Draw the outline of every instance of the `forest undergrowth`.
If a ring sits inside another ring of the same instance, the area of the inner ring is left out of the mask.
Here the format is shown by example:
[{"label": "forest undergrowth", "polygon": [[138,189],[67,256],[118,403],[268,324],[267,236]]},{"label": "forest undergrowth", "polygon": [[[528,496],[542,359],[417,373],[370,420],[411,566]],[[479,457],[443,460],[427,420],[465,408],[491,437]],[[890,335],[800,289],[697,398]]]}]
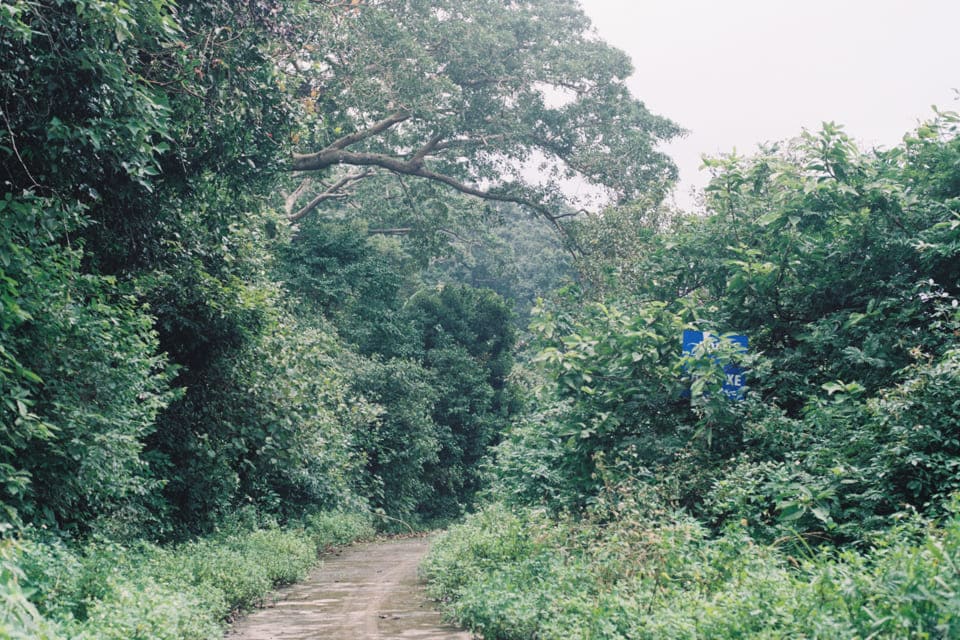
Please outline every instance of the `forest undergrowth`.
[{"label": "forest undergrowth", "polygon": [[255,512],[240,513],[217,534],[178,545],[159,546],[145,542],[123,544],[103,538],[70,545],[43,531],[29,531],[16,540],[5,540],[0,551],[0,637],[15,639],[215,640],[223,637],[227,623],[235,616],[267,603],[274,588],[301,580],[318,563],[320,553],[375,535],[372,516],[341,513],[317,513],[282,528],[258,523]]},{"label": "forest undergrowth", "polygon": [[432,584],[432,595],[444,604],[448,614],[488,640],[636,638],[667,639],[730,638],[956,638],[960,632],[960,517],[955,511],[936,523],[915,515],[870,538],[863,548],[821,548],[816,540],[794,534],[768,544],[754,540],[743,523],[732,523],[717,535],[686,513],[658,510],[633,488],[621,488],[606,504],[592,508],[588,517],[549,516],[541,510],[508,508],[494,503],[452,530],[436,545],[423,569]]}]

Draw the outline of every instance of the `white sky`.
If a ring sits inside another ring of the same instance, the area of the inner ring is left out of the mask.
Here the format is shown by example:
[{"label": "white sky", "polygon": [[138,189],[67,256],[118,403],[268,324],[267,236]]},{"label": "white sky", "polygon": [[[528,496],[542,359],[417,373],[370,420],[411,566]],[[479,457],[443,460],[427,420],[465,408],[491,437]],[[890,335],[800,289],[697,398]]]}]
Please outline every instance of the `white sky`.
[{"label": "white sky", "polygon": [[603,40],[629,53],[637,70],[629,82],[632,90],[654,112],[670,118],[691,132],[687,137],[664,148],[678,164],[682,178],[675,200],[686,209],[692,207],[691,187],[702,188],[707,180],[706,172],[699,170],[701,156],[729,152],[752,153],[758,143],[795,137],[804,128],[817,130],[823,121],[835,121],[863,145],[888,147],[896,145],[904,134],[932,115],[931,104],[945,110],[960,111],[954,88],[960,88],[960,0],[580,0]]}]

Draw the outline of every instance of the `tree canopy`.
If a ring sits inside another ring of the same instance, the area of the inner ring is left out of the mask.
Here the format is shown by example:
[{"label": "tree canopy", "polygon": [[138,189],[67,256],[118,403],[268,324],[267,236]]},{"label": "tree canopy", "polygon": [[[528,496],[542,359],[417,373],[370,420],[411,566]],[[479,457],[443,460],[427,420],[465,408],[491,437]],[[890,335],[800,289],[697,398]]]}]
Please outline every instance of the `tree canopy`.
[{"label": "tree canopy", "polygon": [[586,203],[564,194],[563,181],[580,180],[599,188],[616,203],[642,197],[658,200],[676,177],[675,166],[656,146],[682,133],[675,124],[648,111],[629,91],[624,81],[634,71],[626,55],[597,39],[579,5],[572,0],[543,0],[536,2],[501,2],[493,0],[375,1],[355,5],[320,5],[310,16],[311,24],[297,50],[288,52],[280,64],[302,108],[301,128],[294,136],[293,170],[319,173],[318,179],[301,182],[286,204],[292,220],[299,219],[323,203],[343,199],[353,184],[381,170],[406,178],[427,180],[470,196],[519,204],[554,222]]}]

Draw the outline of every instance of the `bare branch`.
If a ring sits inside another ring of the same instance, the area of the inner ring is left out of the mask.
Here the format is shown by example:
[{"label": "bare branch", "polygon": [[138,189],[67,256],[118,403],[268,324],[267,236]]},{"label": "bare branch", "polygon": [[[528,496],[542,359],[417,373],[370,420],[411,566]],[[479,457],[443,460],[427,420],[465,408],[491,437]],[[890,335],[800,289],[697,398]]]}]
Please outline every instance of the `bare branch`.
[{"label": "bare branch", "polygon": [[554,214],[546,206],[532,198],[521,194],[479,189],[445,174],[435,172],[425,167],[422,162],[415,162],[383,154],[350,151],[338,149],[313,154],[308,158],[303,156],[295,157],[293,169],[303,171],[323,169],[336,164],[383,168],[400,175],[420,177],[449,186],[459,192],[486,200],[513,203],[532,209],[562,231],[558,221],[568,214]]},{"label": "bare branch", "polygon": [[16,137],[14,133],[9,120],[5,109],[0,111],[0,115],[3,119],[7,129],[10,141],[11,147],[25,173],[34,187],[42,187],[40,185],[31,173],[19,151],[16,141]]},{"label": "bare branch", "polygon": [[311,180],[308,176],[303,180],[294,191],[285,197],[284,204],[284,210],[287,216],[290,216],[293,212],[296,202],[306,189],[306,187],[310,184]]},{"label": "bare branch", "polygon": [[437,149],[438,145],[443,141],[443,137],[439,135],[435,135],[411,158],[410,163],[414,165],[421,165],[427,156]]},{"label": "bare branch", "polygon": [[383,168],[400,176],[415,176],[443,184],[461,193],[485,200],[518,204],[535,212],[548,221],[563,235],[569,237],[566,229],[560,224],[560,220],[576,214],[555,214],[545,205],[530,195],[514,192],[481,189],[448,175],[434,171],[425,166],[425,159],[436,152],[460,146],[486,145],[486,140],[457,139],[445,142],[440,135],[435,135],[409,158],[380,153],[347,150],[351,145],[376,135],[410,118],[410,114],[405,111],[396,111],[368,128],[343,137],[317,152],[308,154],[294,154],[291,170],[300,171],[320,171],[336,165],[346,165],[369,168],[360,174],[350,174],[356,178],[345,177],[314,198],[311,202],[289,218],[292,223],[307,215],[325,200],[343,197],[341,189],[351,182],[367,176],[371,167]]},{"label": "bare branch", "polygon": [[342,189],[350,184],[361,180],[371,175],[372,170],[366,169],[360,172],[342,176],[338,181],[331,185],[324,191],[316,196],[306,205],[294,214],[288,214],[288,221],[295,222],[303,218],[315,209],[318,205],[327,200],[336,199],[347,197],[348,194],[344,193]]},{"label": "bare branch", "polygon": [[402,227],[400,228],[379,228],[369,229],[367,233],[374,235],[405,235],[410,233],[415,229],[412,227]]}]

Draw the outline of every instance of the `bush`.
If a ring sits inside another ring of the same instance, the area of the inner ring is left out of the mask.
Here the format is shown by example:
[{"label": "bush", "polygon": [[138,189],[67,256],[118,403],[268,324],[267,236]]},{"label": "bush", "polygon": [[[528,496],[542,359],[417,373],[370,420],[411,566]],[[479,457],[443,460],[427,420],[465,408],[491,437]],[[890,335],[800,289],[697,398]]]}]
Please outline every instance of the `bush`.
[{"label": "bush", "polygon": [[301,579],[316,562],[318,550],[373,535],[369,514],[323,513],[311,515],[305,528],[261,528],[244,532],[236,528],[218,538],[208,538],[165,548],[146,543],[130,546],[96,539],[74,549],[33,529],[15,552],[10,541],[0,548],[0,592],[6,605],[0,616],[0,638],[55,637],[58,623],[68,637],[81,639],[126,640],[197,640],[222,638],[223,623],[234,611],[249,609],[262,602],[272,588]]},{"label": "bush", "polygon": [[80,557],[60,540],[55,538],[40,542],[39,532],[31,531],[30,536],[19,542],[22,550],[18,558],[19,567],[28,578],[30,587],[33,592],[31,600],[45,617],[61,617],[65,614],[71,616],[81,603],[81,582],[85,574]]},{"label": "bush", "polygon": [[[160,355],[151,317],[111,278],[78,275],[82,253],[57,246],[33,250],[18,246],[14,262],[4,252],[13,245],[3,228],[0,237],[0,281],[22,282],[9,299],[0,292],[0,362],[0,397],[0,420],[6,427],[0,431],[0,485],[4,485],[5,520],[89,531],[98,519],[133,510],[138,521],[148,517],[143,508],[144,496],[159,487],[142,455],[143,441],[154,430],[156,414],[176,396],[168,387],[172,373]],[[30,200],[28,209],[35,218],[45,214],[41,205]],[[16,303],[21,317],[11,321],[8,307]]]},{"label": "bush", "polygon": [[226,540],[226,544],[238,552],[246,559],[263,569],[268,580],[274,585],[290,584],[304,578],[311,567],[316,564],[318,547],[304,530],[287,531],[276,528],[258,530],[244,536],[234,536]]},{"label": "bush", "polygon": [[213,640],[222,637],[223,629],[203,592],[178,586],[162,584],[148,577],[125,576],[108,585],[108,589],[103,598],[93,602],[88,610],[86,619],[67,624],[70,637],[79,640]]},{"label": "bush", "polygon": [[18,566],[19,550],[13,541],[0,541],[0,637],[12,640],[57,640],[61,637],[55,625],[42,617],[34,604],[29,601],[23,587],[25,576],[22,569]]},{"label": "bush", "polygon": [[244,554],[221,541],[211,540],[202,540],[185,544],[168,551],[158,553],[153,569],[161,582],[172,585],[185,584],[212,595],[220,595],[220,598],[209,598],[216,604],[213,608],[216,618],[225,618],[232,610],[247,610],[256,606],[273,586],[266,569],[258,563],[258,559]]},{"label": "bush", "polygon": [[730,526],[717,538],[708,537],[706,528],[683,514],[654,513],[636,504],[625,491],[621,498],[593,511],[587,520],[549,519],[540,513],[523,509],[512,514],[496,504],[451,530],[435,546],[424,567],[434,596],[444,601],[448,614],[490,639],[508,640],[535,637],[545,640],[644,638],[683,639],[709,638],[864,637],[882,639],[959,637],[960,625],[960,525],[959,500],[953,502],[954,513],[940,525],[916,517],[872,539],[873,547],[866,551],[808,550],[799,560],[777,546],[757,545],[742,526]]},{"label": "bush", "polygon": [[547,524],[535,511],[512,513],[502,506],[495,505],[467,518],[464,524],[454,527],[435,544],[421,570],[431,583],[430,591],[433,596],[449,603],[450,613],[487,638],[526,638],[533,637],[547,611],[543,594],[534,589],[526,589],[526,585],[556,583],[556,573],[563,565],[550,547],[535,540],[539,524]]},{"label": "bush", "polygon": [[366,513],[324,512],[306,516],[306,531],[312,540],[317,550],[323,550],[332,546],[343,545],[356,541],[370,538],[375,534],[371,516]]}]

